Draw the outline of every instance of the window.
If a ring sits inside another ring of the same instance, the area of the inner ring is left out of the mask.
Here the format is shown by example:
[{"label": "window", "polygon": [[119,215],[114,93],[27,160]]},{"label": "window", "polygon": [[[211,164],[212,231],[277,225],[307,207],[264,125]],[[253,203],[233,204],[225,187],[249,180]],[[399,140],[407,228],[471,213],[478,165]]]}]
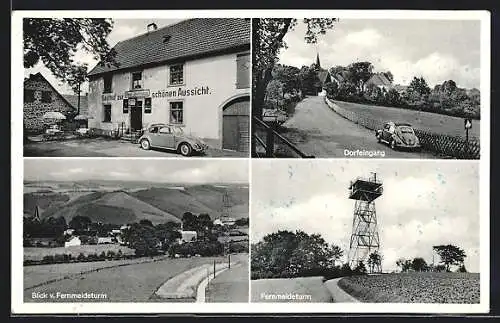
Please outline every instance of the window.
[{"label": "window", "polygon": [[34,90],[28,89],[24,89],[24,102],[34,102],[35,100]]},{"label": "window", "polygon": [[145,98],[144,101],[144,113],[150,114],[152,109],[151,106],[151,98]]},{"label": "window", "polygon": [[183,64],[178,64],[180,65],[174,65],[170,67],[170,80],[169,84],[172,85],[179,85],[184,84],[183,71]]},{"label": "window", "polygon": [[104,104],[104,110],[103,108],[104,115],[103,122],[111,122],[111,106],[110,104],[106,104],[105,106]]},{"label": "window", "polygon": [[246,53],[242,54],[238,54],[237,57],[237,68],[236,87],[239,89],[245,88],[249,88],[250,86],[250,53]]},{"label": "window", "polygon": [[171,130],[170,127],[164,127],[160,129],[159,132],[159,133],[164,134],[171,134]]},{"label": "window", "polygon": [[52,101],[52,95],[51,91],[42,91],[42,95],[41,102],[44,103],[51,103]]},{"label": "window", "polygon": [[183,124],[183,102],[170,102],[170,123],[173,124]]},{"label": "window", "polygon": [[132,74],[132,88],[133,90],[138,89],[142,89],[142,72],[135,72],[133,73]]},{"label": "window", "polygon": [[123,114],[128,114],[129,107],[128,104],[128,99],[124,99],[123,102]]},{"label": "window", "polygon": [[104,77],[104,93],[112,93],[112,75],[107,75],[105,76]]}]

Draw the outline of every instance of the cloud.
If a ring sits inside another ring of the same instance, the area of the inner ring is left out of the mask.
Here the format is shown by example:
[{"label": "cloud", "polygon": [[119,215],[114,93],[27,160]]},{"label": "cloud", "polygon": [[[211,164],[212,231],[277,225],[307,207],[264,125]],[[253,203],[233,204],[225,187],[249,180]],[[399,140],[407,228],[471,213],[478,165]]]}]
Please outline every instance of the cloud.
[{"label": "cloud", "polygon": [[353,44],[357,46],[361,46],[372,47],[377,46],[380,42],[383,36],[376,30],[372,29],[365,29],[360,31],[349,33],[345,36],[345,41],[349,44]]}]

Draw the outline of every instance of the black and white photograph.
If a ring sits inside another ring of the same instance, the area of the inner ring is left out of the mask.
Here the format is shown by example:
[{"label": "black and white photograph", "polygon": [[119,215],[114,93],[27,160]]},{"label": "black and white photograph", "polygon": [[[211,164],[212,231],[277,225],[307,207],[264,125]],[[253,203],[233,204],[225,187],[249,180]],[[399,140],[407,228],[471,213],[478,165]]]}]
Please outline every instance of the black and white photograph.
[{"label": "black and white photograph", "polygon": [[249,237],[248,194],[248,160],[189,160],[129,159],[118,164],[112,159],[72,159],[42,160],[30,159],[25,161],[23,206],[23,284],[24,302],[198,302],[248,302],[249,269],[248,262]]},{"label": "black and white photograph", "polygon": [[362,19],[340,18],[262,18],[252,20],[253,81],[252,118],[252,156],[258,158],[330,158],[404,158],[437,159],[480,159],[481,81],[481,19],[402,19],[395,16],[390,19]]},{"label": "black and white photograph", "polygon": [[481,223],[479,201],[478,164],[472,161],[448,162],[349,161],[338,160],[295,161],[277,160],[253,161],[251,196],[251,302],[377,303],[403,303],[480,304],[480,283],[482,270],[480,249]]},{"label": "black and white photograph", "polygon": [[250,19],[233,18],[147,19],[45,18],[23,18],[24,106],[23,113],[24,157],[169,157],[196,156],[217,157],[248,157],[250,142],[249,116],[250,112]]}]

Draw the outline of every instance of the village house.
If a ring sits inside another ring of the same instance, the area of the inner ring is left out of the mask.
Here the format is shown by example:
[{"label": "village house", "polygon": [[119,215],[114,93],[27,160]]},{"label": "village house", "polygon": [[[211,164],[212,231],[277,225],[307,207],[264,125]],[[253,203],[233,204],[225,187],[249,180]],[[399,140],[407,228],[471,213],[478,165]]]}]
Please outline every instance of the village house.
[{"label": "village house", "polygon": [[113,48],[114,62],[110,64],[100,63],[89,72],[89,92],[88,97],[89,127],[96,133],[108,135],[125,128],[125,132],[137,132],[153,123],[167,123],[181,126],[185,133],[198,137],[214,148],[219,148],[247,152],[249,147],[250,77],[250,21],[246,19],[190,19],[158,29],[154,23],[148,25],[147,32],[139,36],[120,42]]},{"label": "village house", "polygon": [[383,89],[387,91],[392,88],[392,82],[388,79],[384,73],[375,73],[366,81],[364,85],[364,89],[365,91],[371,87],[376,87],[380,89],[381,90]]},{"label": "village house", "polygon": [[47,127],[53,123],[53,120],[43,118],[43,115],[47,112],[53,111],[62,113],[68,118],[76,114],[76,110],[70,102],[53,87],[41,73],[35,73],[37,74],[32,74],[24,80],[23,116],[24,130],[27,133],[43,133]]},{"label": "village house", "polygon": [[197,239],[197,232],[195,231],[189,231],[179,230],[180,235],[181,233],[181,238],[177,239],[177,242],[180,244],[188,242],[196,241]]},{"label": "village house", "polygon": [[82,243],[82,242],[78,236],[72,236],[64,243],[64,247],[76,246],[80,246]]}]

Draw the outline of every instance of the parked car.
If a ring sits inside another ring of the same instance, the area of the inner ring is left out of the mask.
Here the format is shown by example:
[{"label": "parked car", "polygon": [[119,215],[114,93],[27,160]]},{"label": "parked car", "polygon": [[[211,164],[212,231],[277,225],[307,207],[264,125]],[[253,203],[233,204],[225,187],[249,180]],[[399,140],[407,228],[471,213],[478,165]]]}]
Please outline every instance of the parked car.
[{"label": "parked car", "polygon": [[62,133],[61,127],[59,125],[55,124],[53,124],[48,127],[45,132],[48,135],[57,135]]},{"label": "parked car", "polygon": [[402,123],[388,122],[384,124],[382,129],[376,130],[375,134],[378,141],[389,144],[392,149],[403,148],[419,150],[421,147],[419,140],[414,131],[410,123]]},{"label": "parked car", "polygon": [[189,156],[195,153],[204,153],[208,147],[202,140],[185,134],[182,128],[178,126],[159,123],[155,123],[148,126],[138,140],[140,147],[145,150],[148,150],[152,148],[161,148],[174,150],[184,156]]},{"label": "parked car", "polygon": [[276,109],[266,109],[263,113],[262,120],[265,122],[270,122],[279,124],[283,124],[288,118],[286,112]]}]

